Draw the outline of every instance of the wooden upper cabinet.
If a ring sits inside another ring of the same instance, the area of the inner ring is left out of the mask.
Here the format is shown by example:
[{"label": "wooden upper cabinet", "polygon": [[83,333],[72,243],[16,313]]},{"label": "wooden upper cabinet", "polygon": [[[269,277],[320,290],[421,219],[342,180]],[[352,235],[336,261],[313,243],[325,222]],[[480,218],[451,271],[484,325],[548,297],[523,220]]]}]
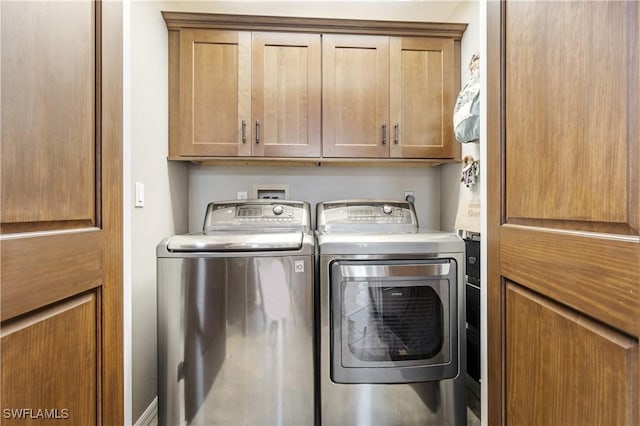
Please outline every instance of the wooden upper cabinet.
[{"label": "wooden upper cabinet", "polygon": [[194,161],[225,160],[240,157],[287,159],[350,158],[354,159],[387,158],[454,160],[459,156],[459,147],[453,137],[452,113],[459,84],[459,45],[466,24],[367,21],[328,19],[163,12],[169,33],[169,158]]},{"label": "wooden upper cabinet", "polygon": [[419,38],[415,37],[392,37],[390,44],[390,69],[391,135],[390,156],[400,158],[453,158],[459,154],[459,147],[454,139],[452,122],[453,110],[459,86],[459,71],[454,68],[454,39]]},{"label": "wooden upper cabinet", "polygon": [[252,143],[252,156],[293,157],[318,157],[321,153],[320,123],[321,117],[321,42],[318,34],[272,33],[252,33],[252,71],[253,93],[252,109],[254,137]]},{"label": "wooden upper cabinet", "polygon": [[389,37],[379,36],[323,35],[323,155],[327,157],[387,157],[389,153],[388,133],[389,119]]},{"label": "wooden upper cabinet", "polygon": [[177,145],[174,153],[185,156],[249,156],[251,152],[251,33],[246,32],[190,29],[183,29],[179,36],[179,127]]}]

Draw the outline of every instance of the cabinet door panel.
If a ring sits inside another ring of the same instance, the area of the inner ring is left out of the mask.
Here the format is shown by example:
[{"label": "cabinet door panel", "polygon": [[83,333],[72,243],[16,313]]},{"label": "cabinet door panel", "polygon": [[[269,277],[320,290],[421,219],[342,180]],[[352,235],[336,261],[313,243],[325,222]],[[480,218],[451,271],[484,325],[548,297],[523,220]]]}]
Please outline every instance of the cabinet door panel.
[{"label": "cabinet door panel", "polygon": [[[323,157],[387,157],[389,152],[389,37],[379,36],[323,35]],[[386,131],[383,135],[383,126]]]},{"label": "cabinet door panel", "polygon": [[98,355],[96,351],[96,340],[98,335],[96,301],[96,294],[90,293],[53,306],[42,311],[2,325],[0,358],[2,366],[1,380],[1,402],[4,425],[43,424],[57,424],[67,421],[71,424],[82,425],[98,425],[96,404],[98,400]]},{"label": "cabinet door panel", "polygon": [[454,41],[450,39],[402,38],[391,38],[390,57],[392,143],[390,147],[392,157],[413,158],[453,158],[456,152],[451,120],[457,87],[454,69]]},{"label": "cabinet door panel", "polygon": [[[180,82],[180,154],[187,156],[234,156],[251,154],[251,125],[251,78],[250,33],[242,32],[203,30],[182,30],[180,37],[180,61],[181,65]],[[243,119],[246,124],[245,131],[246,140],[243,140]]]},{"label": "cabinet door panel", "polygon": [[638,424],[636,383],[638,371],[638,341],[630,338],[511,283],[507,283],[506,330],[507,424],[511,426],[558,425],[611,425]]},{"label": "cabinet door panel", "polygon": [[306,157],[319,157],[321,149],[320,130],[321,78],[321,48],[319,34],[253,33],[252,37],[253,125],[257,120],[260,124],[259,142],[252,140],[252,152],[254,156]]}]

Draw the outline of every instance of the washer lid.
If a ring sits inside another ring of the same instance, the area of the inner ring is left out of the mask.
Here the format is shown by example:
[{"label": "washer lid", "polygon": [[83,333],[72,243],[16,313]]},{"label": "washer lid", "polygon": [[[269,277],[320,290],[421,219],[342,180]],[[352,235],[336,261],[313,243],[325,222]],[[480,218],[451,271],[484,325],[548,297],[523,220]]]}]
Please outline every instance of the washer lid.
[{"label": "washer lid", "polygon": [[304,232],[289,232],[237,233],[218,232],[213,234],[183,235],[174,236],[170,238],[167,243],[167,250],[171,252],[245,252],[268,251],[297,250],[302,249]]}]

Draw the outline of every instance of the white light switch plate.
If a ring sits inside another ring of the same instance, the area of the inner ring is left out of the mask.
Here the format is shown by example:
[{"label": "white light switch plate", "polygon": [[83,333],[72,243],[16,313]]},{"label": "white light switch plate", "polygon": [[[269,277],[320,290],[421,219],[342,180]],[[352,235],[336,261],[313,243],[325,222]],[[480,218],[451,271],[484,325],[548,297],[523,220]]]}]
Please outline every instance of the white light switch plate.
[{"label": "white light switch plate", "polygon": [[134,207],[139,208],[145,207],[144,206],[144,184],[142,183],[136,182],[135,185],[135,194]]}]

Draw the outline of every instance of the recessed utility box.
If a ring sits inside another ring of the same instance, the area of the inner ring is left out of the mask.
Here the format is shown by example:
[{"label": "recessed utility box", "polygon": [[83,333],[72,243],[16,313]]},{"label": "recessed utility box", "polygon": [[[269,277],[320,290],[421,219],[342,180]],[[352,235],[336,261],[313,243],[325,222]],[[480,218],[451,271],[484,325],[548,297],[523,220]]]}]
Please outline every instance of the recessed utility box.
[{"label": "recessed utility box", "polygon": [[276,199],[289,200],[289,185],[285,184],[254,184],[253,187],[253,195],[252,193],[254,199]]}]

